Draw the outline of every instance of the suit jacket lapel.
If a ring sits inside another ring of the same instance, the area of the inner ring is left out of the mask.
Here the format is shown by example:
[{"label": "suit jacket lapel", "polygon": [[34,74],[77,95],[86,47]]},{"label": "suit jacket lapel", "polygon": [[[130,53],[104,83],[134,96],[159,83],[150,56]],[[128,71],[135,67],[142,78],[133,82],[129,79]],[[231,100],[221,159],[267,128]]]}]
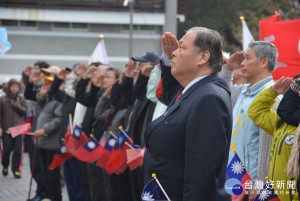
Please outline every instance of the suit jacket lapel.
[{"label": "suit jacket lapel", "polygon": [[200,86],[215,79],[217,75],[216,74],[212,74],[208,76],[196,83],[187,90],[177,102],[174,102],[181,91],[181,90],[178,92],[171,102],[167,108],[166,112],[161,116],[157,119],[152,122],[148,125],[147,134],[145,137],[146,142],[153,130],[155,128],[163,122],[166,118],[177,110],[181,104],[181,101],[188,97],[192,92]]}]

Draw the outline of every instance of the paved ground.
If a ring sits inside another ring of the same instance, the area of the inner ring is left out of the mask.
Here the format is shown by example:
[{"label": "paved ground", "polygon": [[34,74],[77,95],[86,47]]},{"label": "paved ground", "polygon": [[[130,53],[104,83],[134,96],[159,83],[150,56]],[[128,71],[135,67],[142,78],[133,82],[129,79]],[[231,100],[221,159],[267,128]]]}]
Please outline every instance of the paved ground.
[{"label": "paved ground", "polygon": [[[0,201],[23,201],[27,200],[29,190],[30,178],[31,176],[29,166],[29,158],[27,153],[24,153],[23,168],[21,175],[23,177],[20,179],[15,179],[12,173],[9,169],[9,174],[5,178],[2,174],[2,167],[1,165],[0,172]],[[31,197],[35,196],[35,193],[36,185],[33,179],[32,186]],[[68,201],[68,197],[66,188],[64,188],[63,191],[63,201]]]}]

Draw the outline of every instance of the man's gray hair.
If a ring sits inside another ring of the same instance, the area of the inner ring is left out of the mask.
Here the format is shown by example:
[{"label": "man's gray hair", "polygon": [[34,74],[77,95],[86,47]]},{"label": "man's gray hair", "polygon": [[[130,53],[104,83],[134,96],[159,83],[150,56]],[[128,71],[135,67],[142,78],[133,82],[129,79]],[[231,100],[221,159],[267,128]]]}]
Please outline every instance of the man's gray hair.
[{"label": "man's gray hair", "polygon": [[197,32],[197,34],[194,41],[194,44],[196,52],[194,53],[198,53],[204,50],[208,50],[210,53],[210,57],[208,61],[213,72],[217,72],[221,71],[222,67],[223,58],[222,55],[222,50],[221,48],[222,44],[222,40],[220,34],[216,31],[207,28],[201,27],[193,27],[187,31],[187,33],[192,32]]},{"label": "man's gray hair", "polygon": [[268,60],[268,70],[272,72],[274,70],[278,55],[277,49],[274,44],[268,42],[262,41],[257,41],[250,43],[248,47],[249,48],[253,49],[258,60],[260,60],[264,58],[267,58]]}]

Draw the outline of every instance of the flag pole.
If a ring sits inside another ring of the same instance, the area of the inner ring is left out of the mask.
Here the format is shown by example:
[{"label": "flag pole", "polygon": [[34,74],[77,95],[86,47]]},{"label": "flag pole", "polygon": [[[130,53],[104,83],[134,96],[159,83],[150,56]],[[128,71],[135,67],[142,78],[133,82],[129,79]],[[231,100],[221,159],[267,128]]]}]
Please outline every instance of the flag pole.
[{"label": "flag pole", "polygon": [[135,150],[135,148],[134,148],[129,144],[126,142],[125,143],[126,145],[133,150]]},{"label": "flag pole", "polygon": [[71,135],[73,131],[73,124],[72,115],[73,114],[69,113],[69,122],[71,130]]},{"label": "flag pole", "polygon": [[155,180],[164,194],[166,197],[168,201],[171,201],[166,192],[165,191],[156,177],[156,174],[154,173],[153,172],[152,176]]},{"label": "flag pole", "polygon": [[122,126],[120,124],[119,128],[121,131],[130,142],[133,143],[133,141],[131,139],[124,130]]},{"label": "flag pole", "polygon": [[111,134],[116,140],[117,138],[117,136],[111,131],[108,133]]},{"label": "flag pole", "polygon": [[29,187],[28,200],[30,200],[31,189],[32,185],[32,181],[34,173],[35,165],[36,155],[37,151],[38,139],[40,137],[36,137],[36,142],[34,150],[33,160],[31,170],[30,186]]}]

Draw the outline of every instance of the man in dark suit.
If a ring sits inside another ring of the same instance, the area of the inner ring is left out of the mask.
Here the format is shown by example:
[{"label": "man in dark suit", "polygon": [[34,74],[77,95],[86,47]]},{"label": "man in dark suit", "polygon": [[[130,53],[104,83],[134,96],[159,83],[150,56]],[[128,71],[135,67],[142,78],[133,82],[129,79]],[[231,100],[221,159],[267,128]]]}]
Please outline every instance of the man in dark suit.
[{"label": "man in dark suit", "polygon": [[[196,27],[189,30],[178,43],[175,36],[168,33],[162,36],[162,44],[165,55],[163,56],[162,67],[162,74],[163,90],[165,102],[169,104],[166,113],[148,125],[145,136],[147,151],[144,158],[145,176],[145,183],[149,182],[151,178],[151,174],[155,173],[162,186],[172,201],[219,201],[230,200],[230,195],[226,194],[224,187],[231,134],[232,124],[232,110],[230,96],[230,90],[225,82],[215,74],[221,70],[222,62],[221,37],[218,32],[208,29],[200,27]],[[167,66],[170,61],[170,67]]]}]

